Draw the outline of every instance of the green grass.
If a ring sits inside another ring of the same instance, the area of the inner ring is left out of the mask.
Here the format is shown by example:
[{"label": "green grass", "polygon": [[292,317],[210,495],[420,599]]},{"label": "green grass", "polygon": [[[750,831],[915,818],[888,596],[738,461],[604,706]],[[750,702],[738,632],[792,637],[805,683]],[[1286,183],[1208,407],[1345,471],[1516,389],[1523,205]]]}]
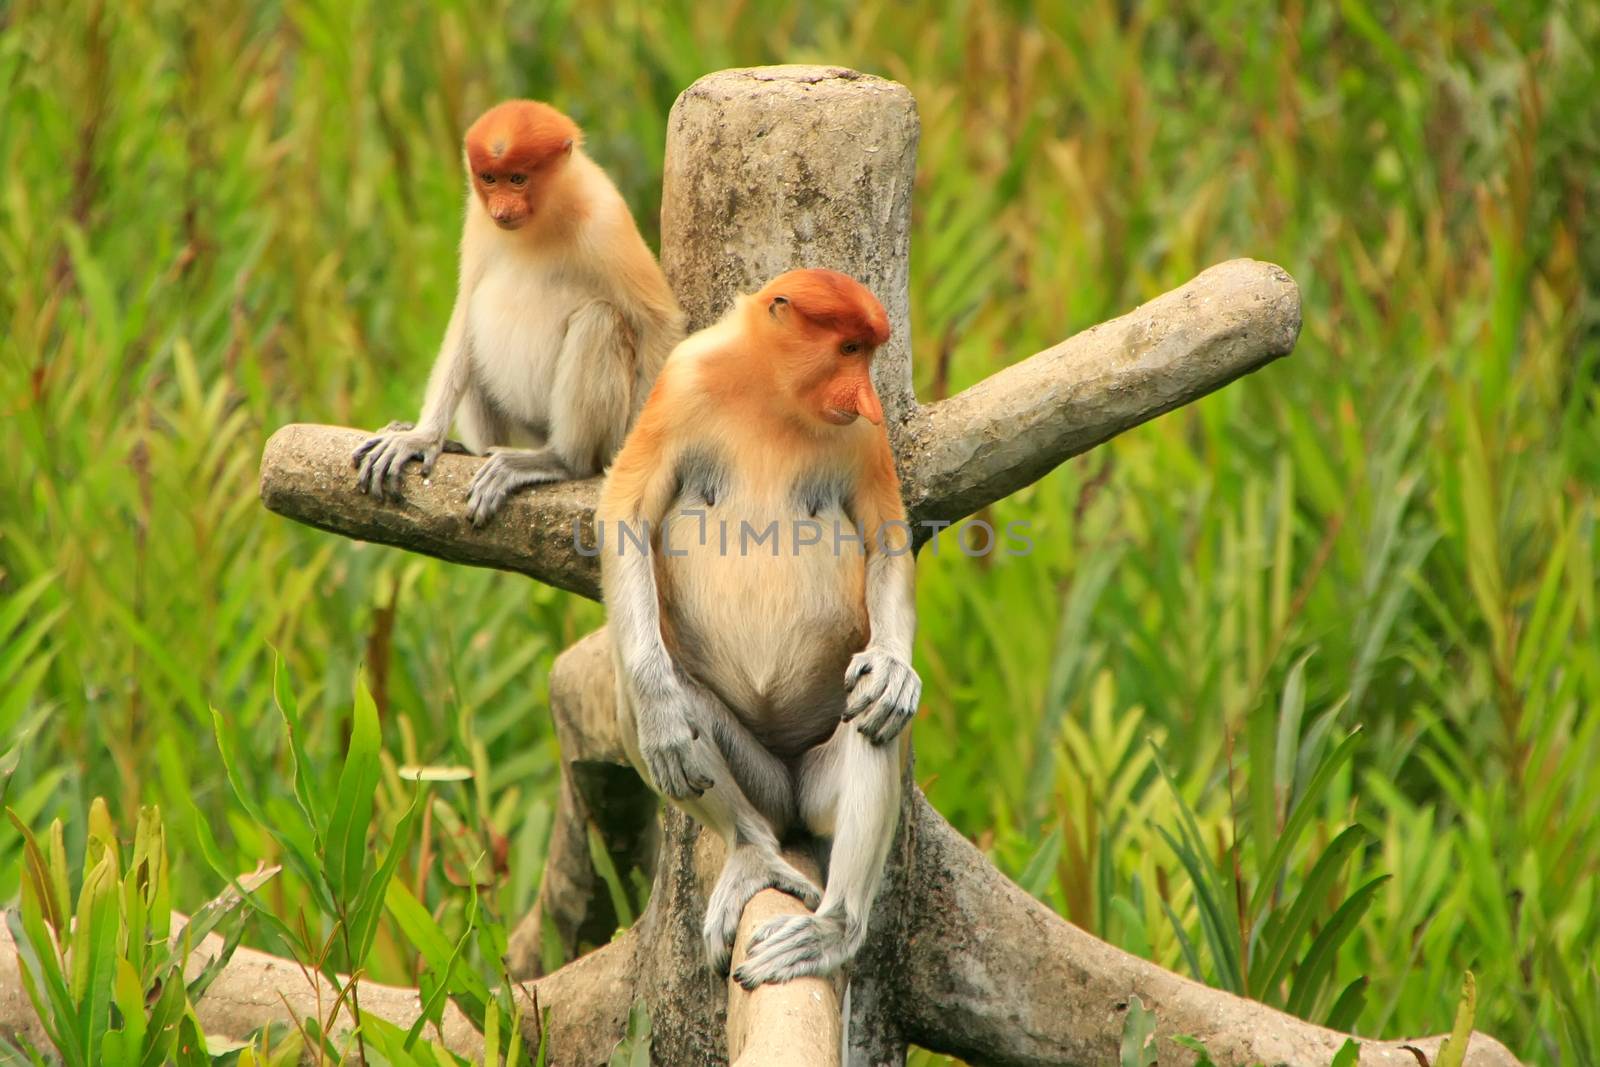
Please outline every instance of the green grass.
[{"label": "green grass", "polygon": [[[400,764],[465,765],[474,778],[439,784],[395,876],[452,941],[514,921],[537,888],[557,769],[544,685],[552,654],[600,622],[600,608],[511,576],[465,570],[328,537],[265,513],[254,493],[259,446],[279,423],[310,420],[373,426],[413,412],[451,302],[461,189],[456,138],[477,110],[508,94],[549,98],[576,116],[654,241],[666,114],[677,91],[717,67],[784,61],[832,61],[902,80],[916,93],[923,124],[911,271],[919,392],[941,396],[1238,254],[1278,261],[1302,286],[1305,325],[1294,356],[1076,461],[993,509],[993,520],[1031,522],[1033,555],[987,562],[924,552],[920,568],[918,772],[936,805],[1034,893],[1092,932],[1188,974],[1376,1036],[1449,1030],[1466,969],[1477,975],[1477,1021],[1532,1063],[1600,1064],[1600,776],[1597,485],[1600,480],[1600,10],[1591,4],[1180,4],[1038,3],[727,5],[265,3],[0,4],[0,745],[7,803],[37,835],[58,816],[73,870],[97,845],[90,801],[103,795],[125,842],[144,803],[165,817],[173,906],[192,910],[224,888],[202,848],[206,828],[233,874],[287,856],[238,798],[291,812],[293,757],[273,694],[275,648],[297,692],[305,773],[332,797],[352,731],[350,687],[364,663],[383,735],[373,820],[388,842],[413,798]],[[392,911],[377,926],[367,968],[376,978],[411,982],[432,964]],[[290,866],[260,896],[282,920],[333,933],[313,882]],[[0,822],[0,902],[21,893],[23,835]],[[215,753],[212,707],[240,755],[236,796]],[[484,943],[462,955],[493,981]],[[282,949],[260,921],[245,940]]]}]

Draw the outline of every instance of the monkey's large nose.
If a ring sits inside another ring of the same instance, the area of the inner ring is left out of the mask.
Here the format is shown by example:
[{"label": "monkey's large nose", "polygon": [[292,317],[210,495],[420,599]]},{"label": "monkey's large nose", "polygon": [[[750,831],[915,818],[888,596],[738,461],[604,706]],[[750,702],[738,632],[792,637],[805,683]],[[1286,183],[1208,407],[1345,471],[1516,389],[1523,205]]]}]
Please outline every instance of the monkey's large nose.
[{"label": "monkey's large nose", "polygon": [[884,417],[882,407],[869,377],[863,380],[857,391],[856,402],[857,413],[875,425],[881,425]]}]

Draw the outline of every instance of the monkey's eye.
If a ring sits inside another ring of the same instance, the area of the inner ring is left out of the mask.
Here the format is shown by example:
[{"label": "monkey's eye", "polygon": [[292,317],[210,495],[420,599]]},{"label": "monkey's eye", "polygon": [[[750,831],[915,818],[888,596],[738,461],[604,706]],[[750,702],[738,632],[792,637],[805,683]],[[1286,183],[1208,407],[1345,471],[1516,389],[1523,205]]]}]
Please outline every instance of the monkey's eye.
[{"label": "monkey's eye", "polygon": [[496,180],[493,174],[488,172],[484,172],[480,176],[483,183],[487,185],[494,185]]},{"label": "monkey's eye", "polygon": [[510,183],[515,186],[521,186],[525,184],[526,180],[526,175],[519,173],[515,173],[509,176]]},{"label": "monkey's eye", "polygon": [[853,355],[858,353],[861,349],[861,344],[856,341],[845,342],[841,347],[841,352],[846,355]]}]

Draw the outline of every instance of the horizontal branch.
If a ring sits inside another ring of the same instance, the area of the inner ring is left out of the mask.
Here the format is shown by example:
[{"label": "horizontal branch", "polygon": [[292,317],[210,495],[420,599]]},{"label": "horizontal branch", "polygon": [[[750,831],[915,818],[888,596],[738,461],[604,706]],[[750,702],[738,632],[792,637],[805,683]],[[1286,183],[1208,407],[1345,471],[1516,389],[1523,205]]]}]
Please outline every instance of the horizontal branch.
[{"label": "horizontal branch", "polygon": [[[1184,1034],[1202,1041],[1216,1062],[1324,1067],[1349,1037],[1230,993],[1189,980],[1099,940],[1060,917],[1002,875],[972,844],[956,832],[919,793],[915,803],[916,869],[912,876],[902,1002],[909,1041],[995,1067],[1015,1067],[1118,1062],[1123,1021],[1132,996],[1156,1015],[1159,1063],[1190,1063],[1194,1057],[1171,1040]],[[1417,1061],[1403,1046],[1415,1046],[1434,1060],[1443,1038],[1408,1040],[1359,1039],[1361,1067],[1416,1067]],[[1494,1038],[1475,1032],[1468,1046],[1465,1067],[1516,1067],[1518,1060]]]},{"label": "horizontal branch", "polygon": [[[1184,286],[1002,371],[950,399],[913,410],[892,430],[900,456],[908,512],[917,521],[958,520],[1036,480],[1067,458],[1209,392],[1291,350],[1301,324],[1298,288],[1281,267],[1250,260],[1234,260],[1209,269]],[[358,492],[350,457],[367,433],[343,428],[296,423],[281,429],[267,442],[261,465],[261,496],[267,508],[297,521],[359,540],[388,544],[454,562],[513,571],[591,598],[598,597],[598,561],[578,553],[574,532],[591,524],[599,480],[557,484],[514,495],[484,530],[466,521],[466,489],[481,458],[446,453],[425,482],[411,467],[404,480],[404,502],[386,502]]]},{"label": "horizontal branch", "polygon": [[1063,462],[1130,428],[1201,397],[1293,350],[1301,324],[1299,289],[1289,275],[1274,264],[1242,259],[1213,266],[1185,285],[998,372],[956,396],[921,408],[907,426],[902,449],[907,509],[921,520],[957,521],[1035,481]]},{"label": "horizontal branch", "polygon": [[[322,1023],[336,1045],[350,1033],[355,1023],[347,999],[331,1022],[327,1014],[340,999],[329,980],[313,968],[302,968],[297,962],[241,946],[215,977],[195,1009],[206,1036],[242,1041],[264,1026],[314,1019]],[[51,1046],[21,982],[16,946],[5,923],[0,923],[0,1037],[13,1042],[23,1040],[44,1051]],[[355,986],[362,1012],[408,1030],[421,1015],[422,1005],[418,990],[362,980]],[[469,1060],[482,1061],[483,1039],[464,1014],[452,1004],[446,1004],[440,1029],[429,1028],[424,1035]],[[223,948],[223,937],[213,932],[191,949],[185,979],[191,982]],[[173,913],[173,940],[179,939],[186,917]]]},{"label": "horizontal branch", "polygon": [[403,501],[387,501],[358,491],[351,455],[371,433],[342,427],[294,423],[275,432],[266,444],[261,463],[260,493],[266,508],[302,523],[354,539],[395,546],[451,562],[518,572],[559,588],[598,599],[598,561],[577,552],[573,532],[590,528],[600,479],[555,484],[512,496],[486,528],[476,528],[467,520],[467,489],[483,458],[451,453],[441,454],[430,478],[422,480],[415,465],[408,467],[403,484]]}]

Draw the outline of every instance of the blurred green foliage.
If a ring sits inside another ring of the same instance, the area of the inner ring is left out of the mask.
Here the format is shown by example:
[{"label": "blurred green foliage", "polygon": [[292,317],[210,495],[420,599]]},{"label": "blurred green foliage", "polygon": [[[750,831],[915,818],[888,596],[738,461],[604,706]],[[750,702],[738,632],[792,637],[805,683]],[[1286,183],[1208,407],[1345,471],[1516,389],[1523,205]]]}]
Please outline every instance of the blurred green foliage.
[{"label": "blurred green foliage", "polygon": [[[921,396],[942,396],[1235,255],[1281,262],[1302,285],[1306,322],[1294,356],[1079,459],[993,509],[992,520],[1031,523],[1032,556],[970,561],[946,542],[921,557],[919,772],[934,803],[1031,891],[1095,934],[1203,979],[1372,1035],[1447,1030],[1466,968],[1478,976],[1477,1022],[1534,1063],[1600,1063],[1600,786],[1597,483],[1600,479],[1600,7],[1577,0],[1542,4],[955,2],[936,9],[879,0],[795,4],[230,2],[12,0],[0,8],[0,763],[7,803],[36,832],[59,817],[70,856],[103,854],[89,805],[103,794],[128,841],[141,804],[164,812],[173,906],[191,909],[223,888],[202,844],[236,872],[287,862],[260,896],[282,920],[333,932],[316,881],[239,801],[295,805],[295,766],[332,789],[356,726],[346,693],[364,663],[384,747],[372,819],[390,841],[414,799],[399,764],[461,765],[473,778],[438,784],[393,879],[450,942],[515,921],[537,888],[555,786],[556,748],[543,703],[552,654],[600,622],[600,608],[527,582],[337,540],[264,513],[253,484],[260,445],[279,423],[312,420],[371,426],[413,413],[452,299],[462,191],[457,137],[479,109],[510,94],[548,98],[575,116],[654,241],[666,116],[677,91],[726,65],[837,62],[906,82],[923,118],[912,264],[913,336]],[[370,974],[412,982],[432,965],[392,905],[373,933]],[[23,834],[0,822],[0,902],[21,893]],[[298,754],[274,700],[274,646],[298,692]],[[212,706],[238,755],[236,796],[214,748]]]}]

